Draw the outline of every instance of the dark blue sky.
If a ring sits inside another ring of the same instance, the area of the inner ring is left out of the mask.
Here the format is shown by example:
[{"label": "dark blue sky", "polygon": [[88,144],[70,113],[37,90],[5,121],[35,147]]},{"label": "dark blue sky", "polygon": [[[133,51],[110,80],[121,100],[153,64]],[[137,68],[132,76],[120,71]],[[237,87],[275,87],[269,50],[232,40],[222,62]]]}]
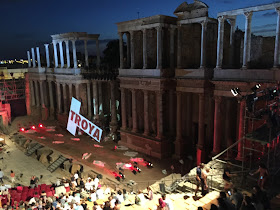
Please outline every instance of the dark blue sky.
[{"label": "dark blue sky", "polygon": [[[0,59],[26,58],[26,51],[32,47],[40,46],[51,41],[50,35],[55,34],[75,31],[101,34],[100,39],[112,39],[117,38],[117,27],[115,23],[128,20],[136,19],[139,11],[140,18],[159,14],[174,16],[173,11],[184,1],[180,0],[1,0],[1,4],[0,21],[1,25],[0,36]],[[274,2],[279,2],[280,0],[203,0],[209,7],[209,16],[216,18],[218,12],[262,4],[266,4]],[[276,14],[273,10],[269,11],[254,13],[252,23],[253,26],[252,31],[259,35],[275,35]],[[244,17],[239,16],[237,20],[238,27],[244,29]],[[188,0],[191,4],[194,0]]]}]

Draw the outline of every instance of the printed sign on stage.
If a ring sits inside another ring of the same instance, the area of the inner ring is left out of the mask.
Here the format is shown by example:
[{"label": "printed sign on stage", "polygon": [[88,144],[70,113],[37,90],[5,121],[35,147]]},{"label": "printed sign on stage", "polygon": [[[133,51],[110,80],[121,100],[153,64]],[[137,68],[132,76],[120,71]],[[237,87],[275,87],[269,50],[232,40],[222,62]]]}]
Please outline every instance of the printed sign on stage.
[{"label": "printed sign on stage", "polygon": [[78,127],[98,142],[100,142],[102,134],[102,129],[101,129],[90,121],[81,115],[79,113],[81,105],[81,102],[76,99],[73,97],[72,97],[70,109],[67,126],[67,130],[73,135],[75,136],[77,128]]}]

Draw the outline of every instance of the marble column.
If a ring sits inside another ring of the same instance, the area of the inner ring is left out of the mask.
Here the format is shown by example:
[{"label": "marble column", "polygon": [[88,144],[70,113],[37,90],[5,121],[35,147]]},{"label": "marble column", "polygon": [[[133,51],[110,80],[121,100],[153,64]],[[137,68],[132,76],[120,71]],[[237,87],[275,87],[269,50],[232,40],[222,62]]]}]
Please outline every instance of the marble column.
[{"label": "marble column", "polygon": [[137,118],[136,103],[137,103],[136,98],[136,91],[135,89],[131,89],[132,97],[132,123],[133,125],[132,132],[135,132],[135,134],[138,130],[138,123]]},{"label": "marble column", "polygon": [[230,54],[229,57],[230,55],[229,63],[230,61],[230,66],[233,67],[234,63],[233,58],[234,60],[234,37],[235,31],[236,17],[232,18],[227,20],[229,21],[231,26],[230,35]]},{"label": "marble column", "polygon": [[35,106],[36,105],[35,98],[34,85],[34,81],[32,80],[30,80],[30,84],[31,98],[32,106]]},{"label": "marble column", "polygon": [[73,55],[74,68],[76,69],[78,66],[77,65],[77,61],[76,48],[75,41],[77,40],[70,40],[72,41]]},{"label": "marble column", "polygon": [[170,135],[173,135],[174,133],[175,128],[174,115],[174,92],[173,90],[169,90],[169,131]]},{"label": "marble column", "polygon": [[65,40],[64,43],[65,41],[66,48],[66,52],[67,64],[67,68],[70,68],[71,63],[70,65],[70,60],[69,45],[69,40]]},{"label": "marble column", "polygon": [[64,58],[63,51],[63,47],[62,43],[64,42],[60,41],[59,42],[60,56],[61,68],[65,67],[64,66]]},{"label": "marble column", "polygon": [[103,97],[102,90],[103,92],[102,83],[100,80],[98,83],[98,96],[99,100],[98,98],[99,104],[99,111],[98,109],[99,114],[99,118],[103,119],[104,116],[102,115],[104,114],[103,111]]},{"label": "marble column", "polygon": [[47,68],[51,67],[50,66],[50,62],[49,51],[49,44],[44,44],[45,48],[46,56]]},{"label": "marble column", "polygon": [[110,84],[111,101],[111,126],[116,126],[117,124],[117,119],[116,104],[115,90],[116,86],[115,88],[115,82],[113,81],[111,81]]},{"label": "marble column", "polygon": [[57,49],[57,45],[56,47],[57,42],[53,40],[53,47],[54,53],[55,67],[56,69],[58,66],[58,60]]},{"label": "marble column", "polygon": [[60,83],[56,83],[57,97],[57,113],[60,114],[61,112],[61,94]]},{"label": "marble column", "polygon": [[148,90],[143,90],[144,94],[144,135],[148,136],[150,132],[149,123],[149,105],[148,107],[149,103],[149,94]]},{"label": "marble column", "polygon": [[157,67],[155,68],[160,69],[162,68],[162,43],[163,45],[162,40],[162,30],[163,32],[162,26],[160,26],[156,28],[157,30]]},{"label": "marble column", "polygon": [[161,139],[163,135],[163,101],[162,96],[163,98],[163,93],[159,91],[160,92],[156,92],[157,104],[157,134],[156,138]]},{"label": "marble column", "polygon": [[175,28],[171,28],[169,29],[170,33],[170,67],[173,68],[175,67],[175,53],[174,40],[175,34],[174,36],[175,32]]},{"label": "marble column", "polygon": [[204,144],[205,126],[205,103],[204,94],[199,94],[199,114],[198,131],[198,136],[197,153],[197,165],[199,165],[203,160]]},{"label": "marble column", "polygon": [[143,29],[142,31],[143,35],[143,69],[146,69],[147,68],[147,64],[148,60],[147,57],[148,59],[147,52],[147,29]]},{"label": "marble column", "polygon": [[93,90],[94,104],[94,119],[98,121],[99,119],[99,107],[98,92],[98,85],[96,80],[93,80],[92,82],[93,86]]},{"label": "marble column", "polygon": [[130,33],[128,33],[130,32],[126,33],[127,39],[127,65],[126,63],[128,69],[129,67],[130,69],[131,59],[131,51],[130,47],[131,49],[130,40]]},{"label": "marble column", "polygon": [[70,82],[70,84],[68,84],[69,94],[70,102],[72,100],[73,94],[73,86]]},{"label": "marble column", "polygon": [[28,66],[30,69],[31,66],[31,62],[30,53],[31,52],[27,51],[28,62]]},{"label": "marble column", "polygon": [[280,46],[279,48],[280,34],[280,8],[276,8],[277,16],[277,20],[276,33],[275,42],[274,57],[274,66],[272,67],[276,68],[279,67],[279,50]]},{"label": "marble column", "polygon": [[84,44],[85,56],[85,66],[88,67],[89,67],[88,54],[87,44],[87,40],[84,40]]},{"label": "marble column", "polygon": [[238,135],[238,140],[239,140],[243,139],[243,141],[240,141],[238,144],[238,153],[236,159],[238,160],[242,160],[243,158],[243,148],[244,134],[245,134],[244,131],[244,119],[245,109],[246,101],[244,100],[242,100],[239,105],[240,109],[239,107],[239,118]]},{"label": "marble column", "polygon": [[206,42],[207,36],[206,38],[207,32],[207,21],[202,21],[204,22],[201,22],[202,29],[201,30],[201,52],[200,63],[200,67],[201,69],[205,68],[206,62]]},{"label": "marble column", "polygon": [[216,96],[215,99],[215,104],[214,121],[214,134],[213,149],[212,154],[215,155],[219,153],[220,152],[221,140],[221,104],[222,98],[220,96]]},{"label": "marble column", "polygon": [[[227,98],[226,103],[226,114],[225,119],[226,117],[225,128],[225,138],[227,147],[231,146],[233,144],[232,131],[233,124],[232,119],[232,98]],[[227,153],[228,158],[231,158],[232,152],[232,150],[229,150]]]},{"label": "marble column", "polygon": [[80,97],[79,92],[80,94],[79,90],[80,92],[79,88],[79,84],[77,82],[75,85],[75,91],[76,99],[80,101]]},{"label": "marble column", "polygon": [[246,19],[245,26],[244,44],[243,53],[243,64],[242,68],[246,69],[248,67],[248,63],[250,60],[250,55],[251,37],[251,28],[252,12],[248,12],[244,13]]},{"label": "marble column", "polygon": [[50,81],[48,81],[49,96],[50,100],[50,107],[51,111],[54,110],[54,102],[53,93],[52,82]]},{"label": "marble column", "polygon": [[176,133],[175,150],[175,156],[179,158],[181,157],[183,151],[181,146],[182,144],[182,124],[181,126],[182,118],[182,111],[181,106],[182,106],[181,102],[182,94],[181,92],[177,92],[177,108],[176,125]]},{"label": "marble column", "polygon": [[125,90],[124,88],[120,88],[121,92],[121,109],[122,125],[122,130],[126,130],[127,126],[127,122],[126,113],[127,109],[126,111],[126,95]]},{"label": "marble column", "polygon": [[92,101],[91,97],[90,84],[91,86],[90,82],[90,80],[87,84],[87,99],[88,105],[87,103],[88,108],[87,106],[88,110],[88,118],[91,119],[92,117],[92,107],[91,103]]},{"label": "marble column", "polygon": [[131,69],[134,69],[135,67],[135,53],[134,49],[135,51],[134,46],[134,31],[130,31],[130,50],[131,54],[130,59],[131,57]]},{"label": "marble column", "polygon": [[67,94],[66,91],[66,84],[64,83],[62,83],[63,97],[64,102],[63,100],[64,108],[63,113],[66,114],[68,110]]},{"label": "marble column", "polygon": [[96,42],[96,46],[97,50],[96,48],[97,60],[97,67],[99,70],[100,64],[100,50],[99,45],[99,41],[97,38]]},{"label": "marble column", "polygon": [[34,48],[31,48],[32,58],[33,68],[37,67],[36,66],[35,57],[35,53]]},{"label": "marble column", "polygon": [[217,49],[217,56],[216,65],[216,69],[220,69],[222,68],[223,60],[223,50],[224,34],[224,22],[225,18],[223,16],[219,16],[221,17],[218,17],[218,32]]},{"label": "marble column", "polygon": [[45,104],[44,99],[45,98],[43,86],[43,81],[40,80],[39,82],[40,86],[40,92],[41,100],[41,104],[42,108],[45,108]]},{"label": "marble column", "polygon": [[182,68],[182,61],[181,57],[182,53],[182,27],[180,24],[177,28],[177,68],[180,69]]},{"label": "marble column", "polygon": [[35,91],[36,97],[35,98],[36,102],[36,106],[39,107],[40,105],[39,89],[39,88],[37,79],[36,81],[35,79],[34,83],[35,81]]},{"label": "marble column", "polygon": [[120,69],[123,69],[124,67],[124,65],[123,60],[124,62],[123,53],[123,33],[122,32],[118,33],[119,35],[119,44],[120,58]]},{"label": "marble column", "polygon": [[41,68],[41,64],[40,57],[39,47],[36,47],[37,56],[37,60],[38,68]]},{"label": "marble column", "polygon": [[192,132],[192,103],[193,105],[192,100],[192,93],[187,93],[186,96],[187,101],[186,99],[187,113],[187,135],[190,136],[191,136]]}]

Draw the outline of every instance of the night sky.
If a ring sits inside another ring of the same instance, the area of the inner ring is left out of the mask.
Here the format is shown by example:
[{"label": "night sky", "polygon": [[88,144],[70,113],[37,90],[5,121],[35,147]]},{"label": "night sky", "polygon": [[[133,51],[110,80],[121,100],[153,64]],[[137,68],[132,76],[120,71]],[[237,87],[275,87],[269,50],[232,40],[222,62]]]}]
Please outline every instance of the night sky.
[{"label": "night sky", "polygon": [[[116,23],[138,18],[138,12],[140,18],[159,14],[173,16],[174,10],[184,1],[180,0],[1,0],[1,4],[0,21],[1,25],[0,36],[0,60],[7,59],[23,58],[26,59],[26,51],[32,47],[40,46],[43,51],[43,43],[50,43],[51,39],[50,35],[74,31],[100,34],[101,46],[105,47],[106,41],[101,40],[118,39]],[[209,7],[209,17],[217,18],[217,12],[226,11],[239,8],[276,2],[280,2],[280,0],[203,0]],[[275,11],[269,9],[269,11],[254,13],[252,21],[252,32],[258,35],[275,35],[275,31],[277,15]],[[245,18],[238,15],[237,22],[237,27],[244,29]],[[194,0],[188,0],[191,4]]]}]

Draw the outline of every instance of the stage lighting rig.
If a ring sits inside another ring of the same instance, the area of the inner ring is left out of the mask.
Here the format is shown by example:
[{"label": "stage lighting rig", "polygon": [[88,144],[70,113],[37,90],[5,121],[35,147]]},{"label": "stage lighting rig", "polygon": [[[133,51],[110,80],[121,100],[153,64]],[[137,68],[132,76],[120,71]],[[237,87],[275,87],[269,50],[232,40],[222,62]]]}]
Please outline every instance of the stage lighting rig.
[{"label": "stage lighting rig", "polygon": [[134,170],[136,170],[139,174],[141,171],[141,169],[136,165],[134,165]]},{"label": "stage lighting rig", "polygon": [[121,177],[123,181],[125,179],[125,175],[121,172],[119,172],[120,179]]},{"label": "stage lighting rig", "polygon": [[145,160],[147,168],[153,168],[153,163],[149,161]]},{"label": "stage lighting rig", "polygon": [[239,88],[238,87],[236,88],[231,89],[231,94],[232,92],[233,96],[236,96],[240,94],[241,92]]}]

